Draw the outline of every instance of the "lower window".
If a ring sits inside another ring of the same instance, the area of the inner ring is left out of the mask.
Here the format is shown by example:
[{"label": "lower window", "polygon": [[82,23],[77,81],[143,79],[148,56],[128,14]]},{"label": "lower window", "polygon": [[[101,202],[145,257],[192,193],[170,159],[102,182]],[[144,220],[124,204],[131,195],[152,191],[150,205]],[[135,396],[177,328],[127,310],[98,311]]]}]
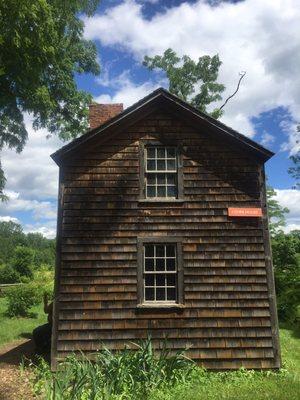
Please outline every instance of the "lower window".
[{"label": "lower window", "polygon": [[182,296],[181,257],[181,252],[180,243],[175,240],[171,239],[164,243],[160,242],[157,243],[153,241],[156,239],[151,238],[151,242],[147,242],[145,238],[141,243],[140,241],[139,252],[139,261],[141,265],[139,265],[139,302],[142,303],[151,303],[150,304],[161,303],[167,304],[168,303],[174,304],[182,302]]}]

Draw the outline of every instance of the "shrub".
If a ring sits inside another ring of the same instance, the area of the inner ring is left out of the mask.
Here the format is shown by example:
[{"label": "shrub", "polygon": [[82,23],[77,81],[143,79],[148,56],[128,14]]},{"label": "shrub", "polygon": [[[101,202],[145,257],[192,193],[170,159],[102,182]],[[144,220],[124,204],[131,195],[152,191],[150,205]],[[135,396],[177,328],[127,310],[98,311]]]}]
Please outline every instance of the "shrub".
[{"label": "shrub", "polygon": [[40,287],[29,284],[24,284],[19,286],[11,288],[6,291],[6,295],[8,303],[7,313],[10,317],[21,316],[27,316],[29,311],[31,307],[40,303],[42,298],[42,292]]},{"label": "shrub", "polygon": [[0,266],[0,284],[6,284],[15,283],[19,282],[20,278],[19,274],[10,266],[8,265],[4,266]]}]

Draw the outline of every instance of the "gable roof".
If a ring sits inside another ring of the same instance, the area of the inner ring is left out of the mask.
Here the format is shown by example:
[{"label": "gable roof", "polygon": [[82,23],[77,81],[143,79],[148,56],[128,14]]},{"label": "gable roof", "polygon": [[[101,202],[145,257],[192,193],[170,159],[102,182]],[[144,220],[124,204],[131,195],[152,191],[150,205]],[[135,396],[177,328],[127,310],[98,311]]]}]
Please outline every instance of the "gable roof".
[{"label": "gable roof", "polygon": [[149,111],[157,109],[161,106],[171,109],[177,114],[187,118],[191,124],[196,125],[203,124],[214,130],[215,133],[227,138],[255,156],[260,160],[264,162],[273,156],[274,153],[219,121],[200,111],[163,88],[159,88],[137,102],[103,124],[89,131],[85,134],[75,139],[51,155],[52,159],[59,165],[62,163],[63,159],[77,151],[82,146],[91,142],[96,138],[100,136],[104,138],[107,133],[107,139],[110,133],[115,129],[126,124],[131,124],[143,116],[143,112]]}]

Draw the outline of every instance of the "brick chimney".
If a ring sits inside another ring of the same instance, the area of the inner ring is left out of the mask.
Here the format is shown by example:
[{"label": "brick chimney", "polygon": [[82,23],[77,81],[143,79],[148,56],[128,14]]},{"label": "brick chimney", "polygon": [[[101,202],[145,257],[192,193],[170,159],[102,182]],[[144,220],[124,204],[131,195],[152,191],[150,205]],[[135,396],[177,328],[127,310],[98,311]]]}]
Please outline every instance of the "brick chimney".
[{"label": "brick chimney", "polygon": [[93,103],[89,105],[89,123],[90,129],[93,129],[103,124],[110,119],[123,111],[123,105],[122,103],[110,104],[101,104]]}]

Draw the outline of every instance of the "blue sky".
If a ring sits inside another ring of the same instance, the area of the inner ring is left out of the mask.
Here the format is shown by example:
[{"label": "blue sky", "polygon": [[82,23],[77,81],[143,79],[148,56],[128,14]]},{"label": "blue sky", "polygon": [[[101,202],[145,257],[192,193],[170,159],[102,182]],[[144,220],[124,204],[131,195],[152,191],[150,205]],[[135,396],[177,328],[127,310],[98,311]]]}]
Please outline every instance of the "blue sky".
[{"label": "blue sky", "polygon": [[[247,71],[239,92],[226,107],[221,121],[277,153],[266,165],[269,182],[276,190],[279,202],[290,209],[286,230],[300,228],[300,191],[293,189],[294,181],[286,172],[290,165],[289,156],[299,150],[298,136],[296,125],[300,120],[300,77],[298,71],[300,63],[300,41],[299,26],[300,10],[298,0],[276,0],[212,1],[151,0],[147,1],[129,0],[103,0],[93,18],[83,18],[85,23],[85,36],[96,43],[102,71],[99,77],[85,75],[76,77],[78,87],[91,93],[96,101],[104,103],[123,102],[126,107],[143,97],[159,86],[167,87],[167,82],[163,74],[146,70],[142,65],[143,56],[160,54],[170,46],[180,55],[186,54],[195,59],[205,54],[213,55],[218,53],[223,63],[220,70],[219,81],[226,85],[225,98],[234,91],[240,72]],[[46,140],[47,131],[33,131],[30,118],[26,115],[26,123],[30,134],[26,149],[19,156],[9,150],[4,150],[1,157],[8,181],[6,189],[10,199],[8,203],[0,205],[0,220],[12,219],[21,223],[26,231],[38,231],[50,237],[55,236],[57,183],[58,169],[49,155],[63,145],[56,137]]]}]

